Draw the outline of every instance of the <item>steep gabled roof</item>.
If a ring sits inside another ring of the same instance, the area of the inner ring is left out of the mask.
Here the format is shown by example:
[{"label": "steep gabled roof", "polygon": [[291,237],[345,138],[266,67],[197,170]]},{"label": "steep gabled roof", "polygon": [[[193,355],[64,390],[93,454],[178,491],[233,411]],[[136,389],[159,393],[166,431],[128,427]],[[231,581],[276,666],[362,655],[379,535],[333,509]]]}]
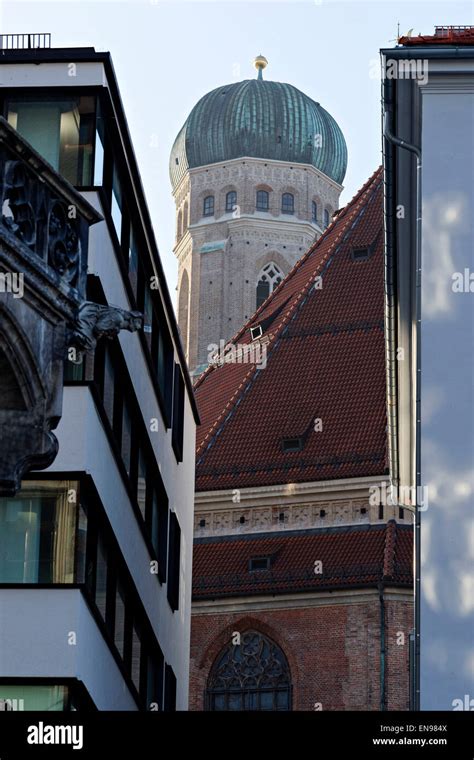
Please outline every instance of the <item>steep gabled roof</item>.
[{"label": "steep gabled roof", "polygon": [[[305,531],[212,538],[195,540],[193,562],[193,599],[256,594],[331,590],[350,587],[375,587],[383,580],[386,584],[410,588],[412,584],[412,550],[413,536],[411,526],[398,524],[393,520],[383,525],[367,525],[348,528],[334,528]],[[270,560],[269,569],[251,570],[250,559],[266,557]],[[317,568],[314,560],[321,562]]]},{"label": "steep gabled roof", "polygon": [[[231,342],[235,345],[251,344],[250,327],[264,323],[264,339],[268,340],[266,367],[259,369],[256,363],[226,363],[208,368],[196,385],[195,392],[202,423],[198,430],[196,488],[200,491],[384,474],[386,467],[386,404],[384,351],[383,204],[382,170],[378,169],[349,204],[339,212],[326,231]],[[283,439],[299,439],[301,451],[283,451]],[[353,251],[368,248],[368,259],[355,259]]]}]

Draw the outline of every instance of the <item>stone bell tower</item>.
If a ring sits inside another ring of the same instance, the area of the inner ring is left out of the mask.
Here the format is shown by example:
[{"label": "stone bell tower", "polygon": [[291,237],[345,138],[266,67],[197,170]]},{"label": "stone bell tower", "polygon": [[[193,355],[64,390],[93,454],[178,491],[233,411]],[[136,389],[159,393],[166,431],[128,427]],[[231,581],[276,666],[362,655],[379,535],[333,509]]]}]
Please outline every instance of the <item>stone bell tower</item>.
[{"label": "stone bell tower", "polygon": [[170,159],[170,174],[176,208],[176,240],[174,251],[178,261],[178,321],[190,370],[199,375],[207,365],[212,346],[228,340],[252,315],[329,224],[338,205],[347,163],[347,152],[343,134],[332,116],[317,103],[290,84],[270,81],[262,77],[268,61],[259,55],[254,62],[258,77],[222,86],[208,93],[196,104],[174,142]]}]

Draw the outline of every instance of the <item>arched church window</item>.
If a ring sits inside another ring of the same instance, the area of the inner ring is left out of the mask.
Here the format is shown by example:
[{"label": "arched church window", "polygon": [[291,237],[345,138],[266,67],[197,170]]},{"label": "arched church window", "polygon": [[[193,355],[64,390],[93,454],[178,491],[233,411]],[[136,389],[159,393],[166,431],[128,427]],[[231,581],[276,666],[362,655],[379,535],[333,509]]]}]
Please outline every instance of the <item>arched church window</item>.
[{"label": "arched church window", "polygon": [[240,634],[240,644],[230,643],[219,653],[209,675],[206,693],[206,709],[212,711],[291,711],[291,676],[287,660],[281,648],[273,641],[258,631],[252,630]]},{"label": "arched church window", "polygon": [[256,209],[259,211],[269,211],[269,193],[264,190],[258,190],[256,194]]},{"label": "arched church window", "polygon": [[312,201],[312,219],[313,223],[317,223],[318,221],[318,212],[317,203],[314,201]]},{"label": "arched church window", "polygon": [[237,205],[237,195],[236,191],[231,191],[226,194],[226,203],[225,208],[226,212],[233,212],[235,209]]},{"label": "arched church window", "polygon": [[182,211],[180,210],[178,214],[177,225],[177,238],[178,242],[181,239],[182,235]]},{"label": "arched church window", "polygon": [[328,210],[326,208],[324,211],[324,227],[326,228],[329,226],[330,222],[330,215]]},{"label": "arched church window", "polygon": [[294,198],[293,194],[289,193],[282,193],[282,200],[281,209],[282,213],[290,214],[294,214]]},{"label": "arched church window", "polygon": [[281,270],[273,261],[264,266],[260,272],[257,280],[256,295],[256,307],[258,308],[266,299],[283,279],[283,274]]},{"label": "arched church window", "polygon": [[208,196],[204,198],[203,209],[203,216],[213,216],[214,214],[214,196]]}]

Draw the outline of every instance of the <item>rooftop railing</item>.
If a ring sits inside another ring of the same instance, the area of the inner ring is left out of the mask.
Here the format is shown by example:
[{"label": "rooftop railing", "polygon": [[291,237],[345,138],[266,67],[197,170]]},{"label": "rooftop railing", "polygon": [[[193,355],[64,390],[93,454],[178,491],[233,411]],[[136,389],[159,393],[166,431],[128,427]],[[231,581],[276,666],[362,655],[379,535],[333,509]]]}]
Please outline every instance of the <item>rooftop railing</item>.
[{"label": "rooftop railing", "polygon": [[30,34],[4,34],[0,35],[0,50],[30,49],[47,48],[51,47],[51,33],[32,33]]}]

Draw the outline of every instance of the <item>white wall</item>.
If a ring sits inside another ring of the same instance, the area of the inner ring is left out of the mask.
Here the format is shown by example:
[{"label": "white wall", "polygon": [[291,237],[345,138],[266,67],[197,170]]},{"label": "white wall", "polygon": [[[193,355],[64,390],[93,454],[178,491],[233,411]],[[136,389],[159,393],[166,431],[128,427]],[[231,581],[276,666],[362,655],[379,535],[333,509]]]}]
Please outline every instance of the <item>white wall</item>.
[{"label": "white wall", "polygon": [[93,701],[100,710],[138,710],[137,706],[107,645],[79,589],[10,589],[0,588],[0,670],[2,677],[34,678],[77,678],[83,682]]}]

